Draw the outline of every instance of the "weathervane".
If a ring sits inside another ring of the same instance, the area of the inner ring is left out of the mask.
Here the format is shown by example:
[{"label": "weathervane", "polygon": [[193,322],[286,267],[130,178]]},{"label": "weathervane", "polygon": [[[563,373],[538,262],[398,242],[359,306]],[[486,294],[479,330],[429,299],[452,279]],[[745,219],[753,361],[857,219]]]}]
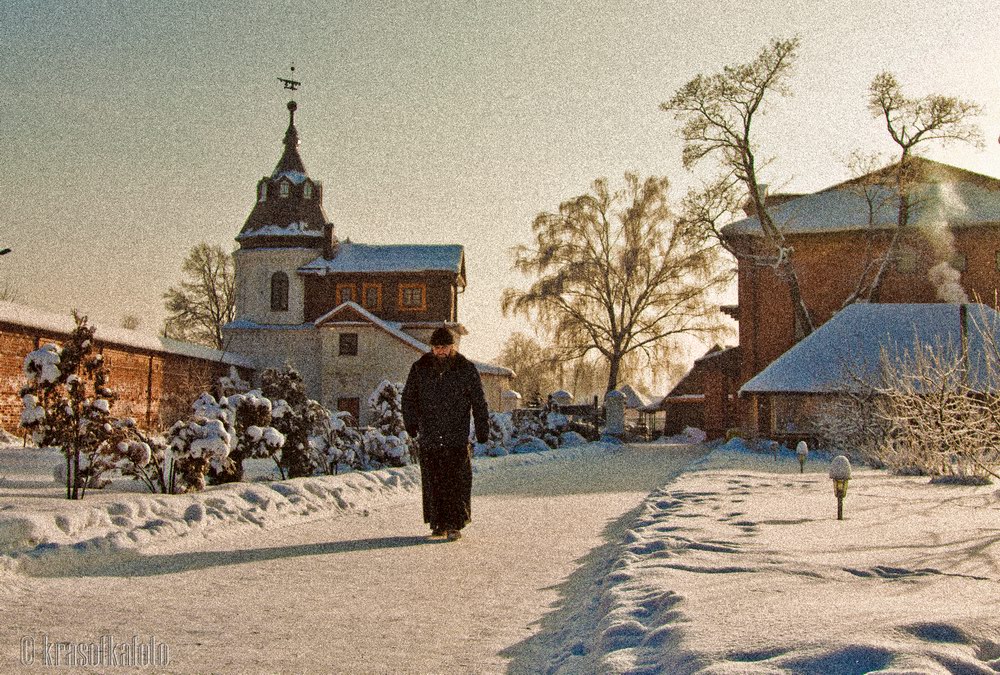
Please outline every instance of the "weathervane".
[{"label": "weathervane", "polygon": [[[284,88],[294,91],[298,89],[301,85],[301,82],[296,80],[283,78],[279,77],[278,80],[282,83]],[[292,74],[294,74],[295,68],[293,64],[290,68]]]}]

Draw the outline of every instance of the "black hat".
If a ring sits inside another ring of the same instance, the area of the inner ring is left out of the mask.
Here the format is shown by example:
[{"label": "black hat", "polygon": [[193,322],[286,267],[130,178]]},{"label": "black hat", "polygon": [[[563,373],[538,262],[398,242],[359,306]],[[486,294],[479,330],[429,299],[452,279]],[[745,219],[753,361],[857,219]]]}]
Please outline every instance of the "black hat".
[{"label": "black hat", "polygon": [[436,329],[432,334],[430,340],[430,346],[442,346],[455,344],[455,339],[453,334],[450,330],[443,326]]}]

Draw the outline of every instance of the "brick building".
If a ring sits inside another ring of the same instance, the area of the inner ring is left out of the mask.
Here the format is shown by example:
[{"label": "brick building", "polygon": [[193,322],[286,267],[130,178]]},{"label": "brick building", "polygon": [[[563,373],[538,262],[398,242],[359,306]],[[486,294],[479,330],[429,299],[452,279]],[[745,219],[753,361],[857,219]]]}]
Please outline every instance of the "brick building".
[{"label": "brick building", "polygon": [[[870,298],[873,303],[923,303],[981,301],[993,304],[1000,285],[1000,180],[925,159],[912,159],[913,196],[908,225],[904,228],[877,293]],[[889,168],[807,195],[776,195],[766,198],[773,218],[784,233],[805,302],[815,326],[821,326],[845,305],[870,263],[884,259],[897,228],[898,196],[889,179],[896,167]],[[759,221],[753,214],[722,229],[729,244],[743,253],[738,260],[738,306],[726,309],[739,323],[739,375],[726,394],[709,397],[706,389],[705,414],[724,417],[729,425],[755,434],[765,428],[771,414],[766,402],[742,398],[730,412],[712,409],[723,406],[733,392],[796,344],[805,334],[796,323],[788,285],[772,265],[774,252],[765,246]],[[721,369],[702,378],[716,390],[724,387],[726,374]]]}]

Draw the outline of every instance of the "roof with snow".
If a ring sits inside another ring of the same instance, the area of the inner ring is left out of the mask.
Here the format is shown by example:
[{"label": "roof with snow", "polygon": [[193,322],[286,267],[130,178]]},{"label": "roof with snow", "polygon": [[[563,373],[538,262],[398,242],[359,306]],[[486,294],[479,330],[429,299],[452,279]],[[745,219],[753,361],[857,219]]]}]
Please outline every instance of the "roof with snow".
[{"label": "roof with snow", "polygon": [[[117,327],[105,327],[100,324],[89,322],[95,329],[94,338],[100,342],[157,352],[163,352],[231,365],[252,368],[254,363],[240,355],[190,343]],[[76,323],[70,314],[57,314],[18,304],[0,301],[0,322],[17,325],[53,333],[68,335],[75,329]]]},{"label": "roof with snow", "polygon": [[[243,319],[227,324],[226,329],[242,329],[257,330],[261,329],[284,330],[308,330],[330,325],[368,323],[394,337],[418,352],[425,353],[431,350],[430,346],[402,330],[402,324],[383,320],[353,301],[347,301],[334,308],[311,323],[292,325],[269,325],[259,324]],[[509,368],[470,359],[480,373],[508,377],[514,377],[514,372]]]},{"label": "roof with snow", "polygon": [[294,122],[295,102],[289,102],[289,125],[283,141],[284,150],[272,174],[258,181],[254,206],[236,240],[245,248],[272,247],[296,247],[317,248],[322,247],[328,221],[322,205],[322,185],[310,179],[298,150],[299,138]]},{"label": "roof with snow", "polygon": [[[766,200],[774,221],[783,232],[790,234],[827,233],[875,227],[881,229],[895,227],[897,222],[898,192],[888,183],[879,183],[896,165],[831,187],[818,192],[799,196],[773,195]],[[911,210],[910,223],[915,225],[948,222],[953,228],[987,224],[1000,225],[1000,180],[927,159],[916,158],[912,160],[920,173],[920,181],[915,188],[914,205]],[[759,235],[761,231],[759,218],[752,216],[723,227],[724,235]],[[869,212],[873,218],[869,225]]]},{"label": "roof with snow", "polygon": [[636,409],[636,410],[644,408],[647,404],[639,394],[629,385],[625,384],[617,389],[626,396],[626,407],[630,409]]},{"label": "roof with snow", "polygon": [[334,257],[330,260],[321,257],[299,268],[299,272],[317,274],[371,272],[411,272],[442,271],[454,273],[464,277],[464,248],[460,245],[373,245],[353,243],[348,240],[341,243]]},{"label": "roof with snow", "polygon": [[[962,334],[961,304],[853,304],[845,308],[743,385],[739,393],[823,394],[861,390],[864,383],[875,383],[883,352],[891,360],[906,362],[918,350],[932,348],[954,358],[961,354]],[[988,373],[987,358],[991,345],[1000,344],[1000,313],[982,304],[966,304],[967,317],[965,322],[968,339],[968,374],[974,387],[992,389],[1000,386],[997,375]]]}]

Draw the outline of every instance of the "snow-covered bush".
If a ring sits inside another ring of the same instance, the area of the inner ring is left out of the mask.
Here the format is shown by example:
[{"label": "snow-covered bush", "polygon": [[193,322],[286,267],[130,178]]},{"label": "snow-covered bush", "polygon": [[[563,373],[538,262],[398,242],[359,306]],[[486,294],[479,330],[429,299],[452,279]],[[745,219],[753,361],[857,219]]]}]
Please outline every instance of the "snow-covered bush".
[{"label": "snow-covered bush", "polygon": [[187,419],[176,422],[167,433],[172,458],[171,477],[171,492],[198,491],[204,489],[206,476],[210,470],[217,476],[234,475],[234,463],[230,456],[233,440],[232,429],[227,410],[218,404],[212,395],[205,393],[195,403],[195,414]]},{"label": "snow-covered bush", "polygon": [[115,395],[107,386],[108,378],[102,355],[96,352],[94,341],[95,329],[87,324],[87,319],[74,312],[75,328],[62,348],[49,343],[27,355],[24,362],[24,372],[27,383],[20,391],[23,407],[20,426],[29,431],[35,443],[60,449],[66,458],[65,475],[67,498],[78,499],[83,497],[88,487],[100,486],[107,481],[101,476],[118,462],[119,444],[123,436],[110,412]]},{"label": "snow-covered bush", "polygon": [[823,445],[828,449],[848,454],[852,448],[860,451],[864,460],[876,466],[884,466],[898,473],[937,476],[953,481],[979,483],[987,481],[989,476],[1000,477],[1000,393],[995,386],[981,386],[1000,380],[1000,345],[992,344],[993,330],[980,330],[987,344],[981,355],[977,377],[969,378],[969,364],[961,349],[942,344],[924,345],[905,353],[882,351],[877,377],[865,379],[855,376],[857,393],[842,397],[828,404],[815,420]]},{"label": "snow-covered bush", "polygon": [[360,459],[364,443],[360,432],[350,424],[351,418],[350,413],[342,411],[331,413],[328,410],[309,439],[309,445],[312,459],[322,472],[328,475],[338,474],[342,466],[352,468],[361,468]]},{"label": "snow-covered bush", "polygon": [[587,439],[577,432],[573,431],[568,431],[561,434],[559,443],[561,447],[572,447],[587,444]]},{"label": "snow-covered bush", "polygon": [[325,419],[325,409],[318,403],[308,398],[301,375],[288,365],[282,370],[266,369],[261,378],[261,388],[263,395],[275,402],[271,414],[271,424],[284,436],[284,442],[277,465],[282,477],[300,477],[312,475],[317,467],[310,450],[309,438],[321,429]]},{"label": "snow-covered bush", "polygon": [[376,388],[368,400],[372,428],[364,433],[364,443],[365,453],[369,459],[387,466],[402,466],[410,462],[412,442],[405,428],[402,412],[402,385],[383,380]]},{"label": "snow-covered bush", "polygon": [[518,440],[512,450],[513,453],[517,454],[546,452],[552,448],[539,438],[529,437]]}]

